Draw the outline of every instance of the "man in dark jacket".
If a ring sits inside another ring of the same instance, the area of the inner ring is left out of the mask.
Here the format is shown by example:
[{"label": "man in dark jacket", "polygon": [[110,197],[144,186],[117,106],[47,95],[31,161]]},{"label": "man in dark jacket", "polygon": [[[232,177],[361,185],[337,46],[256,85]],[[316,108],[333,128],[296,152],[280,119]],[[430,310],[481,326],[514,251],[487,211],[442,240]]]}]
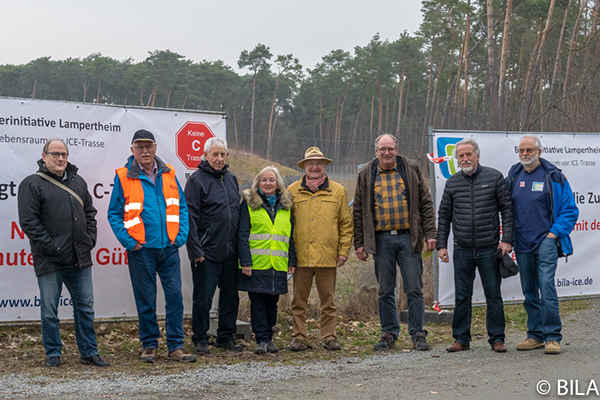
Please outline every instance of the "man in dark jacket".
[{"label": "man in dark jacket", "polygon": [[374,345],[374,350],[384,350],[394,347],[400,330],[396,298],[396,265],[399,265],[408,304],[409,323],[408,329],[413,341],[414,349],[429,351],[430,347],[426,340],[427,331],[423,330],[424,308],[424,301],[422,289],[422,250],[426,240],[428,250],[433,251],[436,245],[435,216],[431,196],[418,165],[404,156],[399,155],[395,136],[386,134],[378,137],[375,142],[376,158],[367,163],[359,172],[356,187],[354,205],[354,244],[358,258],[366,262],[368,254],[373,254],[375,259],[375,271],[379,286],[379,296],[378,301],[381,326],[381,335],[380,342]]},{"label": "man in dark jacket", "polygon": [[[502,296],[500,289],[502,278],[494,260],[495,252],[500,249],[503,255],[511,252],[514,220],[512,201],[502,174],[496,170],[479,164],[480,150],[476,141],[470,137],[457,142],[453,155],[462,169],[447,180],[439,210],[437,247],[439,258],[444,262],[448,262],[448,239],[452,223],[454,242],[453,256],[455,291],[455,308],[453,316],[453,336],[456,342],[446,349],[449,353],[470,349],[471,301],[476,268],[479,272],[486,299],[487,309],[487,329],[492,350],[496,352],[507,352],[504,342],[505,321]],[[500,227],[499,212],[502,217],[502,240],[500,243]]]},{"label": "man in dark jacket", "polygon": [[205,355],[210,354],[210,350],[207,346],[211,304],[217,285],[220,289],[219,302],[219,319],[217,333],[216,347],[223,348],[232,351],[242,351],[242,347],[234,342],[239,301],[237,285],[238,271],[237,236],[240,208],[240,197],[237,179],[228,169],[226,162],[228,153],[226,140],[219,138],[212,138],[205,141],[204,158],[199,165],[198,170],[192,174],[185,186],[185,195],[189,208],[190,231],[187,243],[188,255],[191,261],[193,280],[193,297],[192,320],[194,349],[198,354]]},{"label": "man in dark jacket", "polygon": [[18,208],[20,225],[29,238],[40,294],[42,338],[47,358],[45,365],[49,367],[56,367],[60,365],[62,345],[59,329],[58,306],[63,283],[67,288],[73,301],[74,317],[77,343],[82,363],[98,366],[110,366],[100,358],[97,348],[94,326],[93,294],[91,249],[95,246],[97,233],[96,213],[85,180],[77,174],[78,168],[67,161],[69,154],[67,146],[61,141],[57,139],[48,141],[43,148],[42,159],[38,160],[39,169],[36,174],[28,176],[21,182],[18,192]]}]

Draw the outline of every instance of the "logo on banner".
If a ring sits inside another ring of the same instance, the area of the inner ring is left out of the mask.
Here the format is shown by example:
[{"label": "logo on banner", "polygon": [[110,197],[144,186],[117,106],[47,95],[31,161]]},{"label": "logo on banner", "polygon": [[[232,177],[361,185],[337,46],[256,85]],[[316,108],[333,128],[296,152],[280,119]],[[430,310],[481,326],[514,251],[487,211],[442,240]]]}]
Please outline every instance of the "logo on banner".
[{"label": "logo on banner", "polygon": [[[437,139],[437,152],[438,156],[448,156],[452,157],[452,154],[455,147],[456,143],[464,138],[445,137],[441,137]],[[439,164],[438,164],[441,172],[443,176],[447,179],[455,173],[457,172],[457,166],[454,158],[450,158],[450,159]]]},{"label": "logo on banner", "polygon": [[177,156],[188,169],[195,170],[201,161],[201,158],[204,152],[204,147],[206,140],[215,136],[206,123],[202,122],[186,122],[180,130],[176,134],[176,152]]}]

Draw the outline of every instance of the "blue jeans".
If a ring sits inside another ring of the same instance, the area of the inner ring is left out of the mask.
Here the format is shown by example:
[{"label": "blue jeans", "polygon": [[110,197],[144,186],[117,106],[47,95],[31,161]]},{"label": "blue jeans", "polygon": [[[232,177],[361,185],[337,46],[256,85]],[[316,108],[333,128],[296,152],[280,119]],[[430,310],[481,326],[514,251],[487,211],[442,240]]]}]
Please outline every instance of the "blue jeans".
[{"label": "blue jeans", "polygon": [[90,267],[84,268],[74,268],[50,273],[37,277],[40,291],[41,323],[43,344],[48,358],[52,357],[61,356],[62,345],[59,330],[58,308],[63,282],[67,288],[72,299],[74,322],[77,344],[81,357],[89,357],[98,354],[94,327],[93,292],[92,272]]},{"label": "blue jeans", "polygon": [[525,253],[516,252],[517,263],[519,268],[522,289],[524,296],[523,304],[528,314],[527,326],[528,330],[527,336],[541,342],[545,342],[553,340],[560,342],[562,338],[561,330],[562,326],[559,311],[559,305],[555,282],[555,274],[557,266],[558,254],[555,238],[545,238],[540,246],[531,252]]},{"label": "blue jeans", "polygon": [[478,269],[483,287],[487,305],[486,316],[487,333],[489,337],[488,342],[492,345],[496,342],[504,342],[505,336],[505,320],[502,297],[500,288],[502,279],[499,270],[495,264],[494,257],[496,247],[484,249],[463,248],[455,245],[453,254],[455,293],[455,307],[453,317],[453,338],[464,345],[469,345],[471,338],[470,329],[471,323],[473,286],[476,268]]},{"label": "blue jeans", "polygon": [[213,262],[206,260],[202,263],[192,261],[193,291],[192,324],[193,332],[192,343],[206,343],[209,338],[208,332],[210,325],[210,311],[214,294],[218,285],[220,289],[219,304],[219,316],[217,334],[217,342],[222,343],[234,340],[234,336],[237,330],[236,323],[239,304],[239,297],[237,288],[238,270],[238,259],[221,262]]},{"label": "blue jeans", "polygon": [[160,278],[165,297],[166,319],[165,325],[168,351],[171,352],[183,347],[184,336],[183,327],[183,301],[181,287],[180,259],[178,249],[175,245],[163,249],[143,248],[136,251],[127,250],[129,269],[137,309],[139,324],[139,335],[144,349],[149,348],[158,348],[158,340],[160,333],[156,312],[157,284],[157,273]]},{"label": "blue jeans", "polygon": [[280,296],[263,293],[248,292],[249,298],[251,302],[251,321],[252,329],[255,335],[256,342],[259,343],[266,342],[272,340],[273,334],[273,328],[277,322],[277,304]]},{"label": "blue jeans", "polygon": [[380,233],[376,232],[376,248],[378,253],[374,255],[375,265],[375,274],[379,284],[378,303],[382,337],[389,333],[397,340],[400,329],[398,314],[396,290],[397,265],[399,266],[402,278],[404,291],[407,295],[408,311],[408,331],[413,338],[418,333],[427,333],[423,331],[424,305],[422,274],[423,270],[421,253],[413,253],[410,234],[404,233],[393,235],[387,232]]}]

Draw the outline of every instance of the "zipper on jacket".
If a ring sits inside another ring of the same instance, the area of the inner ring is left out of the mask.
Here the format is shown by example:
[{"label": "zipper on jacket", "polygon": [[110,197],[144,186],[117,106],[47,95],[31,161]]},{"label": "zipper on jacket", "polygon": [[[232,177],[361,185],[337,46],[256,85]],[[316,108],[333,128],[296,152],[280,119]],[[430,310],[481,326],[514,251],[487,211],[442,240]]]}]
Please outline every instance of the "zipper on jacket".
[{"label": "zipper on jacket", "polygon": [[[229,215],[228,234],[228,243],[231,236],[231,220],[232,222],[230,203],[229,198],[226,187],[224,181],[224,173],[221,177],[220,181],[223,187],[227,201],[227,207]],[[229,251],[227,251],[227,256],[229,256]]]},{"label": "zipper on jacket", "polygon": [[475,211],[474,190],[474,177],[470,176],[469,179],[471,187],[471,201],[472,227],[472,249],[475,249]]}]

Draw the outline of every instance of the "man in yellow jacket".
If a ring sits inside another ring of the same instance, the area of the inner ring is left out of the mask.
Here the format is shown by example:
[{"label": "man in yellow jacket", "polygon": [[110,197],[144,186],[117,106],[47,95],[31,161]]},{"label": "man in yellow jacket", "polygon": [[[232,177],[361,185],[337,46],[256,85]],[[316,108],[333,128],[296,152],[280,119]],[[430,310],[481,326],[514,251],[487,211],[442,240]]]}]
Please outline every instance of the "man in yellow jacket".
[{"label": "man in yellow jacket", "polygon": [[325,167],[333,161],[325,157],[317,147],[310,147],[305,154],[305,158],[298,162],[298,166],[305,170],[305,174],[300,181],[295,182],[288,187],[293,199],[294,230],[293,235],[297,257],[297,267],[293,270],[294,282],[292,307],[293,327],[292,341],[289,348],[293,351],[300,351],[308,348],[304,343],[307,337],[307,302],[314,278],[321,304],[319,325],[324,347],[329,350],[341,350],[340,345],[336,338],[336,326],[337,310],[334,303],[334,297],[336,282],[336,269],[347,261],[352,241],[353,231],[353,219],[348,203],[347,195],[343,186],[330,180],[325,173]]}]

